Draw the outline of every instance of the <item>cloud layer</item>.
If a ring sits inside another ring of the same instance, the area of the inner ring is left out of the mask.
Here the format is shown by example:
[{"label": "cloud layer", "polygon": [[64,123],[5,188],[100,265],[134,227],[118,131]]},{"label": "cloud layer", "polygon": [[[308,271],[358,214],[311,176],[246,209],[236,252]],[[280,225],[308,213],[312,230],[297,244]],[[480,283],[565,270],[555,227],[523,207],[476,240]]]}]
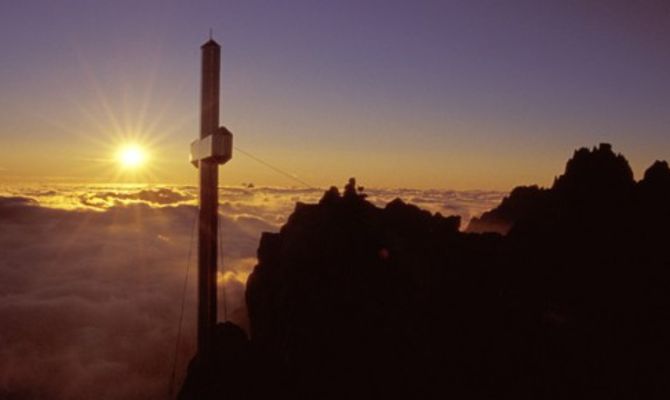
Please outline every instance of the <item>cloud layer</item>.
[{"label": "cloud layer", "polygon": [[[186,186],[176,187],[88,186],[60,185],[56,186],[15,186],[0,188],[0,363],[0,398],[25,399],[143,399],[164,398],[168,395],[186,267],[190,265],[186,298],[183,337],[177,352],[178,383],[194,350],[195,318],[195,250],[188,259],[197,209],[195,188]],[[224,269],[220,275],[221,289],[225,292],[227,317],[240,325],[247,325],[243,297],[245,280],[256,262],[255,254],[261,232],[277,230],[291,213],[296,201],[316,202],[322,194],[321,190],[274,188],[240,188],[221,189],[221,225]],[[374,189],[367,191],[371,202],[381,205],[397,197],[434,212],[463,215],[464,222],[497,204],[504,193],[475,191],[467,192]],[[224,306],[220,304],[220,319],[224,318]]]}]

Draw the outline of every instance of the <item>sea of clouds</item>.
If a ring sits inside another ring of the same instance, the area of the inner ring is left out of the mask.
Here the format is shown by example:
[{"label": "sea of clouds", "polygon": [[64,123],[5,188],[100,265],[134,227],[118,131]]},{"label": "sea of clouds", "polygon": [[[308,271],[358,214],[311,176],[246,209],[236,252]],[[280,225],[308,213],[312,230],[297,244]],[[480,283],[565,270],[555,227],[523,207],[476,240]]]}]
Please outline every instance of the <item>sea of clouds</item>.
[{"label": "sea of clouds", "polygon": [[[197,213],[197,191],[193,186],[146,186],[50,184],[0,186],[0,399],[165,399],[170,393],[170,378],[176,355],[177,390],[195,348],[195,250],[194,224]],[[277,231],[285,222],[298,202],[317,203],[324,191],[319,189],[227,187],[220,190],[220,218],[223,259],[219,279],[220,293],[219,318],[232,320],[246,328],[247,323],[244,302],[245,283],[256,262],[256,251],[261,232]],[[462,215],[464,228],[469,219],[497,205],[505,194],[500,192],[393,189],[365,189],[370,201],[381,206],[397,197],[427,210],[445,215]],[[177,342],[177,334],[183,297],[185,309],[181,341]]]}]

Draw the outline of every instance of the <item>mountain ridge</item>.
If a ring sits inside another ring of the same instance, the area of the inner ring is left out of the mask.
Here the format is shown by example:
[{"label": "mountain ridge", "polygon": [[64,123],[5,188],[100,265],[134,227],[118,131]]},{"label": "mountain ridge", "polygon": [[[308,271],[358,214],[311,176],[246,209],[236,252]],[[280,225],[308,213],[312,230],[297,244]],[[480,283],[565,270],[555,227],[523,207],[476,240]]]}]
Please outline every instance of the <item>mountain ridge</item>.
[{"label": "mountain ridge", "polygon": [[[637,183],[624,157],[604,143],[597,148],[577,150],[551,188],[517,187],[499,206],[460,231],[460,217],[433,214],[397,199],[380,208],[370,204],[352,178],[341,194],[335,187],[328,190],[318,204],[299,204],[279,233],[264,233],[258,249],[258,263],[248,280],[246,295],[250,324],[249,348],[235,375],[245,388],[243,399],[278,395],[309,399],[402,398],[436,398],[495,399],[664,398],[670,393],[667,377],[670,367],[670,256],[667,250],[667,228],[670,224],[670,174],[667,163],[657,161]],[[190,373],[181,398],[225,398],[219,389],[229,376],[204,367],[204,384],[188,386],[198,374]]]}]

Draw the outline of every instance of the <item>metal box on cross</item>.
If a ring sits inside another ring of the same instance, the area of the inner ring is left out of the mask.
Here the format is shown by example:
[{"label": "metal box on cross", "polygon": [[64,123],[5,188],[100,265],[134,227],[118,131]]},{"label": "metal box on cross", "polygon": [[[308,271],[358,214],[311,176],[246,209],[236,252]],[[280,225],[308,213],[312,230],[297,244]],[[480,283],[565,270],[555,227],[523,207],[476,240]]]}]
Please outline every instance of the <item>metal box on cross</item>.
[{"label": "metal box on cross", "polygon": [[197,139],[191,143],[190,162],[197,168],[200,160],[211,160],[220,165],[224,164],[232,158],[232,133],[224,127],[219,127],[215,132],[201,139]]}]

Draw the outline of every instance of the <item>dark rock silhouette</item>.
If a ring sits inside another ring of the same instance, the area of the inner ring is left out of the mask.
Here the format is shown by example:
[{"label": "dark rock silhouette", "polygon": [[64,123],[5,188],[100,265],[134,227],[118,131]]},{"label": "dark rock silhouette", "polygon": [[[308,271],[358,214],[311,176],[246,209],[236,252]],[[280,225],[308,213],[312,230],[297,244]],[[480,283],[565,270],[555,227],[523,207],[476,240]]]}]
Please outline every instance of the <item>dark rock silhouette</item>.
[{"label": "dark rock silhouette", "polygon": [[252,389],[253,371],[252,367],[253,356],[247,335],[241,328],[230,322],[218,323],[215,328],[213,352],[206,358],[195,356],[189,365],[186,379],[178,395],[178,399],[213,399],[228,398],[235,399],[258,398],[257,394]]},{"label": "dark rock silhouette", "polygon": [[[417,289],[431,284],[431,270],[441,268],[436,263],[446,252],[443,241],[457,239],[460,220],[457,216],[446,218],[426,212],[397,200],[380,209],[367,202],[351,180],[341,197],[335,187],[328,190],[319,205],[298,204],[295,211],[279,234],[264,234],[258,253],[259,263],[247,284],[247,299],[254,345],[276,360],[281,360],[291,383],[290,396],[302,398],[376,398],[411,393],[405,383],[412,372],[415,354],[426,354],[428,349],[417,349],[423,343],[412,343],[412,331],[418,327],[412,320],[423,321],[424,315],[414,315],[422,309],[429,313],[430,294]],[[424,267],[417,269],[408,268],[410,261]]]},{"label": "dark rock silhouette", "polygon": [[658,213],[667,210],[667,204],[670,203],[670,169],[667,162],[656,161],[650,168],[645,171],[644,178],[638,183],[637,202],[646,206],[644,210],[640,210],[649,218],[646,222],[653,222],[650,220],[663,221],[668,221],[668,215],[654,215],[649,213]]},{"label": "dark rock silhouette", "polygon": [[479,218],[473,218],[468,226],[467,231],[475,233],[494,232],[502,234],[507,234],[515,222],[526,218],[530,215],[541,212],[541,209],[550,207],[549,191],[546,189],[542,189],[537,186],[521,186],[513,189],[509,196],[504,198],[498,207],[490,211],[486,212]]},{"label": "dark rock silhouette", "polygon": [[[504,399],[664,399],[670,396],[670,258],[667,227],[670,222],[670,170],[666,162],[656,162],[637,183],[624,156],[614,154],[608,144],[576,151],[563,173],[548,190],[534,186],[517,188],[499,206],[471,223],[467,232],[459,232],[460,218],[435,215],[397,199],[380,209],[367,201],[352,178],[342,194],[334,187],[326,192],[318,205],[299,204],[279,233],[264,233],[258,252],[259,262],[248,281],[246,294],[250,321],[250,341],[238,344],[244,354],[239,371],[251,371],[238,381],[250,385],[239,397],[228,396],[225,381],[232,379],[226,370],[207,372],[223,383],[206,398],[262,398],[273,397],[306,399],[411,398]],[[505,233],[475,233],[489,230]]]},{"label": "dark rock silhouette", "polygon": [[513,234],[522,230],[537,233],[541,231],[554,231],[559,228],[574,231],[578,228],[601,229],[615,220],[619,224],[628,224],[635,209],[635,193],[638,186],[633,178],[633,173],[626,159],[620,154],[615,154],[609,144],[602,144],[591,150],[584,148],[577,150],[567,164],[564,174],[557,178],[551,189],[541,189],[536,186],[516,188],[504,199],[499,207],[483,214],[481,218],[474,218],[466,230],[470,232],[495,232],[506,234],[511,230]]}]

